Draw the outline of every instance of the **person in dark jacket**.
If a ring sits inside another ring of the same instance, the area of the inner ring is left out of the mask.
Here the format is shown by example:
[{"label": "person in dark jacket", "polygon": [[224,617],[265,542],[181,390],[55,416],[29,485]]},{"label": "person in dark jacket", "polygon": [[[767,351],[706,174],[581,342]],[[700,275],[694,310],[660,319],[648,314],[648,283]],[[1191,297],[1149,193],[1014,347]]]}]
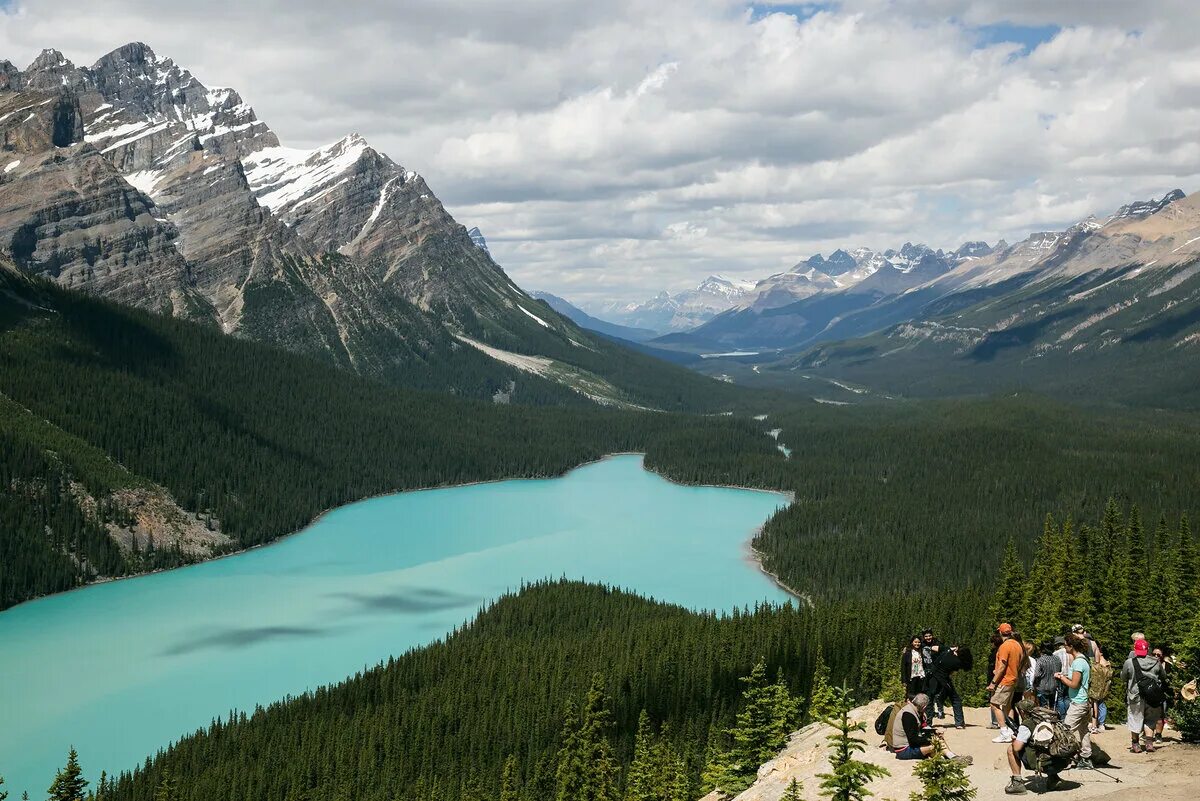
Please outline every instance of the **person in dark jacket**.
[{"label": "person in dark jacket", "polygon": [[1034,681],[1033,686],[1038,706],[1056,709],[1058,683],[1053,674],[1061,671],[1062,667],[1059,657],[1054,654],[1055,648],[1053,643],[1047,642],[1039,646],[1034,668]]},{"label": "person in dark jacket", "polygon": [[958,645],[951,645],[948,649],[939,652],[935,658],[929,682],[931,703],[940,708],[947,699],[952,704],[955,725],[955,729],[965,729],[965,722],[961,697],[955,687],[952,679],[953,673],[966,668],[969,661]]},{"label": "person in dark jacket", "polygon": [[906,689],[906,697],[910,699],[917,695],[926,691],[927,679],[922,652],[922,641],[920,636],[914,635],[902,653],[900,669],[902,681]]},{"label": "person in dark jacket", "polygon": [[935,637],[932,629],[926,628],[921,633],[921,646],[922,658],[926,680],[925,692],[931,697],[931,703],[929,709],[929,717],[941,719],[945,717],[944,708],[935,690],[935,670],[937,658],[942,649],[942,643]]}]

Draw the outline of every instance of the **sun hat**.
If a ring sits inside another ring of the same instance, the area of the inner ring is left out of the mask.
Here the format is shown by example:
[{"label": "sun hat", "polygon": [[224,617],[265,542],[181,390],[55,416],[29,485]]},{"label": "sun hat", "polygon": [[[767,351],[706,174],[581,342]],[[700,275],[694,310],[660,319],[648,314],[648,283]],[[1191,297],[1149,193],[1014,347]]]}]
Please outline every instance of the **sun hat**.
[{"label": "sun hat", "polygon": [[1148,655],[1149,651],[1149,643],[1144,639],[1140,639],[1134,643],[1133,648],[1135,655],[1139,657],[1144,657]]},{"label": "sun hat", "polygon": [[1010,634],[1013,632],[1013,628],[1010,623],[1005,622],[1000,624],[997,629],[998,633],[1002,634]]}]

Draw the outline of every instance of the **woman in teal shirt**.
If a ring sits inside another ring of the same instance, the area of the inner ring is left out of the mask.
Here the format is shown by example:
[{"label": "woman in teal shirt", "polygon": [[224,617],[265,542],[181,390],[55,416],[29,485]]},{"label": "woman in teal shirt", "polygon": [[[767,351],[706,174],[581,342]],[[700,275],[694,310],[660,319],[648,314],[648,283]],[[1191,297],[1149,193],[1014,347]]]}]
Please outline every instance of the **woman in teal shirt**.
[{"label": "woman in teal shirt", "polygon": [[1066,637],[1066,647],[1071,660],[1068,673],[1055,673],[1055,678],[1059,679],[1067,689],[1069,702],[1064,722],[1067,728],[1075,732],[1081,742],[1080,756],[1075,766],[1078,769],[1092,769],[1091,757],[1092,751],[1090,727],[1091,713],[1091,705],[1088,698],[1091,668],[1086,655],[1091,651],[1086,640],[1075,633]]}]

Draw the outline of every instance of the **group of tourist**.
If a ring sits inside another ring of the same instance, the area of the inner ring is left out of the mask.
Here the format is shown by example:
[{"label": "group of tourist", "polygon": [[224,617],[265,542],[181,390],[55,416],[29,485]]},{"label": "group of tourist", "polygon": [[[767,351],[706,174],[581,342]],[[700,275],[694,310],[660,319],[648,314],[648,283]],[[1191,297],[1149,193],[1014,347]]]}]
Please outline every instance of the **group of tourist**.
[{"label": "group of tourist", "polygon": [[[1055,639],[1038,645],[1026,643],[1010,623],[1000,623],[993,637],[993,652],[987,663],[990,727],[999,731],[993,742],[1007,745],[1011,779],[1004,791],[1009,794],[1027,793],[1021,767],[1045,774],[1047,790],[1059,785],[1059,774],[1065,769],[1093,770],[1092,735],[1104,729],[1113,668],[1105,651],[1081,624],[1072,626]],[[965,728],[961,698],[954,686],[953,673],[972,667],[970,650],[956,644],[945,647],[928,628],[912,638],[902,653],[900,671],[907,701],[879,722],[886,742],[898,759],[925,759],[940,749],[947,757],[969,763],[970,757],[956,756],[930,722],[945,717],[945,702],[951,703],[955,729]],[[1130,753],[1154,752],[1162,739],[1170,693],[1167,673],[1172,663],[1164,649],[1152,647],[1143,632],[1132,632],[1132,647],[1117,676],[1126,692],[1127,725],[1131,738]]]}]

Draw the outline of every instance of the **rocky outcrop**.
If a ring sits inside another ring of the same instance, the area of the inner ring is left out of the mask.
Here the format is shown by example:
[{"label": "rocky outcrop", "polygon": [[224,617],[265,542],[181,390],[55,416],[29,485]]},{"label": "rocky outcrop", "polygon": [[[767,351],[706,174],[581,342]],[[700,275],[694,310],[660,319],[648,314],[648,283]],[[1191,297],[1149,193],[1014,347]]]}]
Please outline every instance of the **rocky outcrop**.
[{"label": "rocky outcrop", "polygon": [[188,266],[175,247],[177,230],[154,213],[153,205],[124,179],[112,164],[82,139],[83,123],[78,98],[70,88],[51,92],[25,92],[0,96],[0,113],[4,147],[0,154],[0,248],[21,270],[127,303],[183,316],[206,316],[205,304],[191,288]]}]

